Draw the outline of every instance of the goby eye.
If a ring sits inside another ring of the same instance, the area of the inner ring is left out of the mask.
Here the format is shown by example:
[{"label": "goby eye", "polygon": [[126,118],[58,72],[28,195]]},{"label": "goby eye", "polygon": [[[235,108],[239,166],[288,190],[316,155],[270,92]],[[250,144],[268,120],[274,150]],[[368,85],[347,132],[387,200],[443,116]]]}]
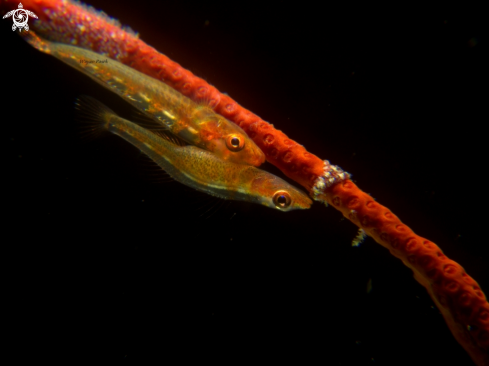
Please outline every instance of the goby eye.
[{"label": "goby eye", "polygon": [[278,191],[274,194],[273,198],[273,202],[277,208],[282,209],[288,208],[290,206],[292,201],[291,197],[289,193],[285,191]]},{"label": "goby eye", "polygon": [[244,138],[241,136],[233,134],[226,136],[226,145],[229,150],[235,152],[242,150],[244,146]]}]

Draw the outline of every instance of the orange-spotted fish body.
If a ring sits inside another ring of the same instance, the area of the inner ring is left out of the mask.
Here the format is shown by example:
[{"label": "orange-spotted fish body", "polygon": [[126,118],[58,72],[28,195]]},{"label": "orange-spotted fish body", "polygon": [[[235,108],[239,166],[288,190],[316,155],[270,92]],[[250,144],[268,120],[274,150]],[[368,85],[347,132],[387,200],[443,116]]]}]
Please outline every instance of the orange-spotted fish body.
[{"label": "orange-spotted fish body", "polygon": [[285,211],[309,208],[312,202],[308,196],[280,178],[250,165],[238,164],[220,158],[210,152],[191,145],[180,146],[142,127],[115,115],[116,114],[99,102],[90,97],[83,97],[77,101],[77,108],[83,113],[82,118],[93,121],[101,127],[121,137],[141,150],[176,180],[199,191],[225,199],[246,201]]},{"label": "orange-spotted fish body", "polygon": [[161,82],[116,61],[93,52],[79,47],[49,41],[41,38],[32,31],[23,35],[25,39],[35,48],[43,52],[48,53],[87,75],[97,82],[120,96],[170,132],[191,144],[211,152],[222,159],[236,163],[257,166],[261,165],[265,160],[264,154],[240,127],[217,114],[209,107],[196,103],[171,87]]}]

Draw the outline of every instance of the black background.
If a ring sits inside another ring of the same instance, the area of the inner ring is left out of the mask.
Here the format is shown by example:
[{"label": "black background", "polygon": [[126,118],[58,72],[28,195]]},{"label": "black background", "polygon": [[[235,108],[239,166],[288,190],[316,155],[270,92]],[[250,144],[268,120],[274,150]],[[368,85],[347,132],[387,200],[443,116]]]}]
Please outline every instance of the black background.
[{"label": "black background", "polygon": [[[317,203],[308,211],[284,213],[244,203],[219,201],[174,182],[159,182],[164,175],[133,147],[112,135],[92,141],[83,140],[73,119],[75,98],[82,93],[94,96],[127,118],[132,110],[119,98],[61,62],[30,47],[11,30],[11,19],[1,20],[2,145],[7,147],[3,178],[3,222],[4,299],[15,325],[11,338],[15,344],[46,339],[49,346],[25,348],[22,354],[45,358],[166,362],[177,356],[182,364],[195,357],[203,362],[224,360],[229,365],[245,359],[255,362],[335,365],[470,364],[470,358],[454,339],[424,288],[412,278],[412,273],[369,237],[358,249],[350,247],[358,229],[335,210]],[[196,4],[122,1],[90,2],[140,33],[143,40],[230,96],[320,157],[352,173],[354,181],[420,235],[438,244],[446,255],[460,263],[488,294],[489,288],[487,236],[486,149],[487,100],[483,100],[486,44],[479,20],[397,9],[315,7],[312,3],[299,3],[294,6],[241,3],[221,4],[204,2]],[[269,163],[262,167],[281,175]],[[365,291],[371,279],[372,292]]]}]

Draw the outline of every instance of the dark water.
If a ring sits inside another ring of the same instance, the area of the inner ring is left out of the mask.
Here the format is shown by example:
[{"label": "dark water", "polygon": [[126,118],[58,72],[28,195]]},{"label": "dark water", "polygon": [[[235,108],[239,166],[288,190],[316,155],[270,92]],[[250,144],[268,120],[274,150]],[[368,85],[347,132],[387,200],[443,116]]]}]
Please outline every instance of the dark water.
[{"label": "dark water", "polygon": [[[290,360],[297,364],[355,365],[470,364],[470,359],[452,336],[424,288],[415,282],[410,271],[370,238],[359,248],[350,247],[357,229],[338,212],[317,203],[310,210],[285,214],[254,205],[216,201],[174,182],[157,183],[158,171],[132,147],[112,136],[89,142],[82,141],[73,118],[73,102],[80,93],[94,96],[127,118],[132,110],[117,97],[55,59],[31,48],[11,31],[11,21],[1,21],[2,59],[2,145],[7,147],[3,182],[5,297],[16,325],[12,340],[31,341],[45,340],[47,330],[57,333],[47,340],[56,346],[27,351],[45,358],[89,359],[151,361],[187,360],[196,357],[204,362],[223,360],[229,365],[243,359],[277,363]],[[91,2],[139,32],[141,38],[285,132],[315,154],[349,171],[359,186],[389,208],[420,235],[437,243],[447,256],[459,262],[489,293],[485,172],[487,111],[481,94],[484,44],[477,19],[444,18],[441,14],[425,17],[397,8],[385,17],[385,9],[331,9],[327,12],[308,4],[276,7],[242,4],[156,4],[150,1]],[[372,280],[372,292],[366,293],[367,281]]]}]

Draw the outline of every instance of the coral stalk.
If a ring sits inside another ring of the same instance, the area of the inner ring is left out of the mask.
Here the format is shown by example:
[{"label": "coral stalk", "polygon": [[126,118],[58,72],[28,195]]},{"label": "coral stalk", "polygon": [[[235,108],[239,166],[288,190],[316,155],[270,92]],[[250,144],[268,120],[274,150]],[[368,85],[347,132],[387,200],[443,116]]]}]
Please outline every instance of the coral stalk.
[{"label": "coral stalk", "polygon": [[[132,32],[123,29],[112,20],[77,4],[59,0],[26,0],[23,5],[38,15],[40,20],[32,23],[31,27],[44,36],[57,41],[77,45],[106,55],[164,82],[194,100],[207,100],[215,111],[241,126],[263,151],[268,161],[277,166],[283,173],[308,189],[311,195],[318,201],[327,202],[387,249],[413,271],[415,279],[424,286],[443,315],[454,336],[478,365],[489,365],[489,303],[475,280],[468,276],[459,264],[446,257],[437,245],[417,235],[385,207],[379,204],[370,196],[361,190],[350,180],[347,173],[310,153],[305,148],[265,121],[239,105],[232,99],[143,42]],[[10,10],[18,5],[13,1],[7,0],[5,10]]]}]

